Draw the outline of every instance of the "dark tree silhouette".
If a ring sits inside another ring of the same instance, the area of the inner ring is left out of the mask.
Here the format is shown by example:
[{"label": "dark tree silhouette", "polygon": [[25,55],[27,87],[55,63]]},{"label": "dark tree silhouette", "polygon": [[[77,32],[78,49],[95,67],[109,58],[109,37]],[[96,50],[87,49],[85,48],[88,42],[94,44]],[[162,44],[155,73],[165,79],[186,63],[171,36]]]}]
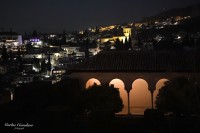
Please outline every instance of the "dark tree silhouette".
[{"label": "dark tree silhouette", "polygon": [[116,113],[120,112],[121,111],[123,107],[123,103],[119,93],[119,90],[113,86],[109,86],[108,84],[102,85],[97,85],[95,84],[89,88],[86,90],[85,90],[83,95],[87,111],[91,113],[93,115],[98,117],[99,116],[104,116],[104,115],[108,116],[112,116]]},{"label": "dark tree silhouette", "polygon": [[128,49],[132,49],[132,42],[131,35],[129,34],[128,47]]},{"label": "dark tree silhouette", "polygon": [[121,43],[118,37],[115,42],[115,46],[116,50],[121,50]]},{"label": "dark tree silhouette", "polygon": [[179,77],[169,81],[167,81],[163,87],[160,90],[156,100],[156,107],[164,112],[173,112],[177,114],[177,115],[184,114],[196,113],[200,113],[200,90],[199,86],[195,80],[183,77]]},{"label": "dark tree silhouette", "polygon": [[33,50],[33,47],[31,43],[30,42],[26,44],[26,50],[29,51]]},{"label": "dark tree silhouette", "polygon": [[19,106],[16,108],[22,110],[26,112],[28,112],[41,111],[52,103],[48,102],[50,101],[50,98],[53,86],[50,82],[38,81],[36,81],[31,83],[25,84],[23,84],[16,88],[15,89],[15,97],[14,104]]},{"label": "dark tree silhouette", "polygon": [[89,50],[90,40],[88,39],[84,42],[85,52],[85,58],[88,59],[89,59],[90,55],[89,54]]},{"label": "dark tree silhouette", "polygon": [[17,57],[18,67],[18,71],[21,71],[19,72],[23,71],[22,65],[23,63],[22,62],[21,51],[19,47],[18,48]]},{"label": "dark tree silhouette", "polygon": [[46,66],[47,66],[47,70],[50,71],[51,71],[51,65],[50,54],[48,56],[48,62]]},{"label": "dark tree silhouette", "polygon": [[142,48],[143,44],[140,36],[138,38],[138,48]]},{"label": "dark tree silhouette", "polygon": [[67,32],[63,31],[62,40],[62,44],[61,43],[60,48],[61,48],[61,45],[65,45],[66,45],[66,33]]},{"label": "dark tree silhouette", "polygon": [[42,59],[41,64],[40,72],[42,73],[46,72],[46,66],[47,68],[45,61],[45,59]]},{"label": "dark tree silhouette", "polygon": [[14,55],[13,54],[11,50],[8,52],[9,60],[9,62],[12,62],[13,60]]},{"label": "dark tree silhouette", "polygon": [[51,105],[58,105],[67,107],[70,114],[82,114],[83,110],[81,102],[81,96],[82,92],[78,79],[66,78],[68,79],[63,79],[59,82],[55,84],[54,83],[54,87],[52,95],[52,99],[49,101],[53,104]]},{"label": "dark tree silhouette", "polygon": [[99,32],[99,28],[97,26],[95,32],[98,36]]},{"label": "dark tree silhouette", "polygon": [[38,33],[35,29],[32,33],[32,37],[36,37],[37,38],[38,37]]},{"label": "dark tree silhouette", "polygon": [[8,63],[8,56],[7,49],[5,45],[3,45],[2,50],[2,54],[1,52],[2,56],[1,59],[2,57],[2,61],[4,64]]},{"label": "dark tree silhouette", "polygon": [[124,45],[123,45],[125,50],[128,50],[128,40],[126,36],[125,41]]},{"label": "dark tree silhouette", "polygon": [[20,48],[18,48],[17,55],[17,61],[20,62],[22,61],[21,52]]},{"label": "dark tree silhouette", "polygon": [[91,47],[96,47],[97,45],[97,44],[96,40],[93,40],[91,44],[93,46]]},{"label": "dark tree silhouette", "polygon": [[89,36],[89,32],[88,29],[86,29],[83,34],[84,37],[88,37]]}]

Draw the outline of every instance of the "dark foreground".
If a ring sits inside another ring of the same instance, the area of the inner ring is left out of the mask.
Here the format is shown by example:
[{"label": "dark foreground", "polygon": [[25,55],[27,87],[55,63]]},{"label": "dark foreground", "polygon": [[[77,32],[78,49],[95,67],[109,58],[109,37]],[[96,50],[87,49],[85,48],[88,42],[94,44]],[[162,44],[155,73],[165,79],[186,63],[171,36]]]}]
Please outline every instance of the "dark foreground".
[{"label": "dark foreground", "polygon": [[174,116],[170,116],[162,118],[147,117],[141,116],[129,116],[125,115],[117,116],[114,118],[107,118],[99,117],[101,118],[82,117],[78,116],[73,118],[65,113],[49,113],[33,114],[29,113],[27,114],[21,114],[15,115],[11,114],[1,115],[0,125],[1,129],[0,128],[1,133],[14,132],[37,133],[58,133],[62,132],[69,133],[124,133],[128,132],[137,133],[200,133],[200,121],[199,117],[195,116],[180,117],[178,118]]}]

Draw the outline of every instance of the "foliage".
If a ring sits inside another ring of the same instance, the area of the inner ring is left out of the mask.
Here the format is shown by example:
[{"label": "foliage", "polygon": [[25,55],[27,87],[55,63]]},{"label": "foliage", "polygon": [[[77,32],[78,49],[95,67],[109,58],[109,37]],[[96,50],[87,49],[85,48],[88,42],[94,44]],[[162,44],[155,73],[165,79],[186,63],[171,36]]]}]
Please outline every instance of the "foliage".
[{"label": "foliage", "polygon": [[46,72],[46,68],[47,66],[45,62],[45,59],[42,59],[41,63],[40,67],[41,65],[40,72],[42,73]]},{"label": "foliage", "polygon": [[[62,44],[65,45],[66,45],[66,33],[67,32],[63,31],[62,40]],[[60,47],[61,49],[61,44]]]},{"label": "foliage", "polygon": [[26,44],[26,50],[29,51],[33,50],[33,47],[31,43],[32,42]]},{"label": "foliage", "polygon": [[48,82],[36,81],[31,83],[25,84],[23,84],[16,88],[15,89],[15,95],[14,100],[15,104],[22,106],[23,109],[26,110],[30,111],[31,110],[39,110],[49,105],[50,104],[49,102],[50,96],[53,86]]},{"label": "foliage", "polygon": [[20,85],[20,87],[17,87],[15,90],[14,104],[18,106],[21,110],[26,111],[35,111],[39,112],[44,111],[56,111],[60,109],[65,109],[64,111],[70,115],[75,114],[80,114],[81,111],[80,106],[81,91],[78,80],[76,79],[64,79],[57,83],[52,85],[51,82],[40,81],[36,81],[31,83],[25,84]]},{"label": "foliage", "polygon": [[165,112],[173,112],[177,114],[183,114],[200,113],[200,88],[198,84],[191,78],[179,77],[169,81],[167,81],[163,87],[159,90],[159,93],[156,100],[156,105],[158,109],[160,109]]},{"label": "foliage", "polygon": [[115,46],[117,50],[121,50],[122,48],[121,47],[121,43],[118,37],[115,42]]},{"label": "foliage", "polygon": [[56,104],[60,104],[74,106],[74,107],[77,106],[75,107],[79,106],[77,105],[80,100],[79,99],[81,96],[81,91],[79,81],[76,79],[66,78],[68,79],[63,79],[59,82],[55,84],[54,85],[54,91],[53,91],[54,93],[52,94],[54,98],[51,100],[53,100],[52,103]]},{"label": "foliage", "polygon": [[119,90],[113,86],[109,86],[108,84],[102,85],[98,85],[94,84],[94,85],[90,87],[86,90],[85,90],[83,95],[86,108],[90,113],[95,114],[107,114],[105,113],[112,114],[117,113],[121,111],[123,107],[123,103],[121,98],[120,97]]},{"label": "foliage", "polygon": [[47,71],[51,71],[51,66],[52,68],[51,64],[50,55],[48,55],[48,61],[46,65],[47,69]]},{"label": "foliage", "polygon": [[2,55],[1,59],[2,57],[2,61],[5,65],[8,61],[8,56],[7,49],[5,45],[3,45],[1,55]]}]

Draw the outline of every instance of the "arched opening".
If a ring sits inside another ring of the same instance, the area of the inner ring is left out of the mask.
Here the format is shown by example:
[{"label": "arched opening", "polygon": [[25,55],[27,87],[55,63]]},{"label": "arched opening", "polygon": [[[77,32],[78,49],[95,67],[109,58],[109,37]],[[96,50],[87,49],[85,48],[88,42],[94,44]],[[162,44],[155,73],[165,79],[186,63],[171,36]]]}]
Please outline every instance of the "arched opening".
[{"label": "arched opening", "polygon": [[87,90],[90,86],[93,86],[95,84],[100,85],[101,84],[99,80],[94,78],[89,79],[86,83],[86,86],[85,86]]},{"label": "arched opening", "polygon": [[143,115],[144,115],[144,111],[148,108],[151,108],[151,94],[149,90],[148,89],[148,83],[143,79],[138,79],[134,81],[132,85],[132,90],[130,92],[130,111],[132,114]]},{"label": "arched opening", "polygon": [[120,96],[122,99],[124,107],[121,112],[117,113],[120,114],[127,114],[128,112],[128,98],[127,93],[125,89],[125,86],[122,80],[118,79],[114,79],[108,84],[110,85],[114,85],[115,88],[119,88]]},{"label": "arched opening", "polygon": [[153,105],[155,109],[156,107],[156,103],[155,105],[156,98],[159,92],[159,91],[164,85],[166,81],[170,81],[168,79],[162,78],[164,79],[160,79],[156,84],[156,89],[153,94],[153,100],[154,98]]}]

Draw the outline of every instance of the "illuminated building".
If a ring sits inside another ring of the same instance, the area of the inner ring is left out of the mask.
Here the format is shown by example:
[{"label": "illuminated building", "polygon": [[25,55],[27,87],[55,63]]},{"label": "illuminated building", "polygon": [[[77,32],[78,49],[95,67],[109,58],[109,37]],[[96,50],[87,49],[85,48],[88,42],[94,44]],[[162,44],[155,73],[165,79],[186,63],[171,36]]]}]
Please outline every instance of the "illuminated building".
[{"label": "illuminated building", "polygon": [[39,38],[32,38],[31,37],[30,42],[33,47],[40,48],[42,47],[43,43]]},{"label": "illuminated building", "polygon": [[110,25],[112,26],[101,27],[99,28],[99,32],[108,31],[108,30],[112,30],[117,26],[115,25]]},{"label": "illuminated building", "polygon": [[125,28],[127,27],[123,28],[123,32],[125,37],[127,37],[131,36],[131,28]]},{"label": "illuminated building", "polygon": [[125,41],[126,37],[128,41],[130,39],[128,38],[132,35],[131,28],[125,28],[127,27],[123,28],[122,34],[112,35],[111,35],[107,37],[101,37],[100,42],[101,43],[105,43],[109,41],[109,42],[114,43],[115,42],[117,38],[122,42],[125,43]]},{"label": "illuminated building", "polygon": [[55,69],[53,70],[52,71],[52,75],[55,76],[61,76],[66,73],[66,69]]},{"label": "illuminated building", "polygon": [[[66,45],[62,45],[61,47],[64,51],[67,57],[74,57],[78,59],[82,59],[85,58],[85,51],[83,47],[84,46],[78,45],[78,46],[76,45],[72,46]],[[89,50],[91,56],[93,56],[99,53],[100,51],[99,46],[95,47],[90,47]]]},{"label": "illuminated building", "polygon": [[22,39],[22,35],[20,35],[14,32],[0,32],[0,45],[4,45],[3,44],[8,48],[17,47],[22,45],[23,44]]},{"label": "illuminated building", "polygon": [[195,72],[196,77],[200,77],[200,63],[197,61],[200,60],[200,54],[195,55],[195,52],[191,51],[153,51],[155,52],[149,51],[144,52],[122,51],[118,52],[114,51],[108,52],[102,52],[85,62],[79,64],[72,69],[71,68],[72,75],[71,73],[72,78],[76,78],[80,80],[81,87],[86,89],[91,86],[95,83],[99,85],[102,84],[108,83],[119,89],[120,95],[123,101],[124,107],[120,114],[132,114],[143,115],[145,110],[148,109],[155,108],[155,100],[160,88],[164,85],[164,82],[179,76],[193,77]]}]

